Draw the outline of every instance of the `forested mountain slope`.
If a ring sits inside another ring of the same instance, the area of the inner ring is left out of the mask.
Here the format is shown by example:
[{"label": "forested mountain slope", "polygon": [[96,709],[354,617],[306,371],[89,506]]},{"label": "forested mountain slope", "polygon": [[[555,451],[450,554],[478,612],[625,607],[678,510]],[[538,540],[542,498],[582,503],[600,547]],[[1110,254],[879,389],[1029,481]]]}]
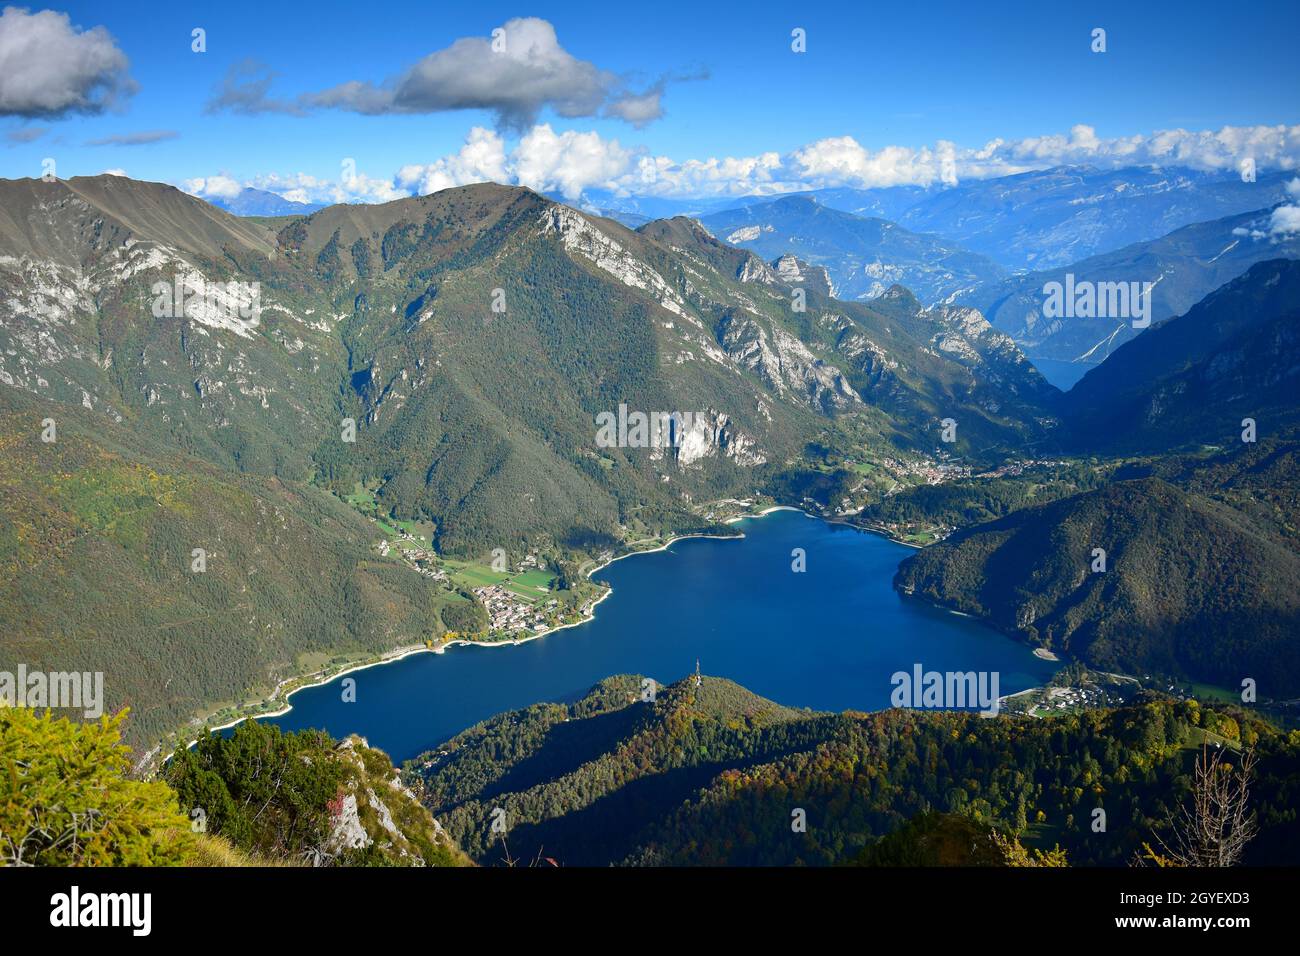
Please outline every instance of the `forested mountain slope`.
[{"label": "forested mountain slope", "polygon": [[[168,186],[103,175],[66,181],[0,180],[0,440],[10,447],[3,507],[9,568],[0,605],[14,632],[1,661],[111,673],[109,705],[134,704],[133,740],[145,739],[212,709],[265,694],[278,680],[337,655],[371,654],[436,637],[448,628],[440,610],[457,596],[378,551],[376,528],[338,500],[364,485],[381,516],[425,522],[441,555],[484,558],[499,547],[516,558],[531,550],[580,562],[631,536],[706,528],[699,502],[803,486],[790,475],[819,475],[810,446],[873,458],[976,452],[996,457],[1051,429],[1050,390],[1027,361],[970,312],[924,311],[908,296],[875,308],[844,302],[681,219],[652,223],[635,232],[518,188],[481,184],[380,205],[334,206],[290,220],[242,220]],[[624,412],[693,415],[663,447],[601,442],[597,417]],[[962,423],[955,445],[940,442],[939,421],[950,416]],[[189,571],[195,548],[207,554],[207,571]],[[56,423],[57,441],[41,440],[46,419]]]},{"label": "forested mountain slope", "polygon": [[1067,432],[1064,440],[1074,448],[1115,453],[1149,453],[1198,443],[1235,445],[1243,442],[1243,419],[1255,421],[1254,437],[1280,434],[1300,421],[1300,260],[1273,259],[1253,265],[1246,273],[1219,288],[1183,314],[1158,325],[1118,349],[1103,365],[1087,374],[1061,401]]},{"label": "forested mountain slope", "polygon": [[[984,618],[1038,646],[1062,652],[1096,666],[1131,673],[1155,670],[1235,688],[1253,678],[1262,696],[1287,699],[1300,690],[1300,554],[1296,547],[1293,505],[1296,445],[1291,441],[1195,463],[1121,470],[1110,483],[1091,491],[1017,510],[1002,518],[964,529],[902,563],[894,583],[904,592]],[[1260,493],[1260,474],[1269,490]]]},{"label": "forested mountain slope", "polygon": [[[869,310],[841,305],[811,289],[798,311],[792,284],[764,262],[681,225],[653,224],[636,233],[519,189],[485,184],[374,206],[335,206],[286,223],[277,234],[164,186],[99,176],[67,184],[23,180],[3,184],[0,206],[9,210],[0,280],[11,292],[0,327],[0,381],[58,400],[80,404],[230,468],[308,479],[350,492],[354,481],[378,481],[378,499],[398,516],[435,522],[441,548],[460,554],[518,542],[611,533],[636,510],[654,524],[680,522],[691,498],[750,490],[799,455],[810,439],[934,450],[939,416],[966,421],[958,447],[1014,442],[1041,431],[1037,375],[1027,364],[994,382]],[[679,450],[598,447],[595,417],[622,406],[646,413],[690,412],[698,416]],[[153,287],[180,278],[188,297],[171,315]],[[1029,403],[1011,410],[995,398],[1010,385]],[[235,291],[207,297],[191,292],[233,280]],[[355,443],[342,439],[344,418],[358,421]],[[257,282],[255,316],[248,287]]]},{"label": "forested mountain slope", "polygon": [[[103,672],[106,712],[130,705],[133,716],[126,729],[131,744],[147,744],[210,707],[267,695],[277,681],[338,654],[374,654],[444,632],[438,609],[456,596],[413,573],[399,559],[377,553],[378,533],[355,511],[320,489],[270,476],[230,473],[184,452],[146,448],[135,432],[81,409],[59,406],[0,388],[0,615],[5,627],[0,667],[11,672],[20,661],[32,670]],[[54,420],[56,441],[41,441],[44,420]]]},{"label": "forested mountain slope", "polygon": [[[1120,709],[1038,720],[897,709],[871,714],[798,712],[764,700],[728,681],[706,677],[697,688],[693,678],[660,688],[654,702],[642,701],[640,677],[609,678],[574,704],[543,704],[486,720],[409,765],[407,777],[449,832],[479,863],[551,859],[558,865],[826,865],[845,861],[926,809],[960,813],[1039,844],[1062,846],[1073,864],[1126,864],[1185,794],[1190,763],[1207,729],[1231,741],[1256,745],[1262,758],[1253,795],[1264,831],[1254,847],[1254,860],[1285,859],[1298,843],[1290,807],[1300,744],[1255,721],[1183,702],[1156,700]],[[1102,805],[1109,817],[1107,833],[1092,832],[1092,810]]]}]

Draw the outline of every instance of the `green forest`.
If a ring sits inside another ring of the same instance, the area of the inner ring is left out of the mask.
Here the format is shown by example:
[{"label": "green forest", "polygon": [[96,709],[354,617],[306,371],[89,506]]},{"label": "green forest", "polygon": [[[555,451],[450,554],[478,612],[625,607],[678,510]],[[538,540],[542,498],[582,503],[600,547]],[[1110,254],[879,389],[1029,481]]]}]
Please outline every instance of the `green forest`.
[{"label": "green forest", "polygon": [[[1126,865],[1160,834],[1168,813],[1187,797],[1195,757],[1208,740],[1259,756],[1251,799],[1261,827],[1246,860],[1258,864],[1286,862],[1300,850],[1300,824],[1295,817],[1300,784],[1300,732],[1284,733],[1242,711],[1153,696],[1132,706],[1040,720],[893,709],[877,713],[824,714],[781,707],[725,680],[706,677],[697,689],[689,679],[662,689],[653,703],[639,700],[639,677],[610,678],[574,704],[543,704],[487,720],[406,766],[406,775],[431,811],[472,858],[487,866],[544,855],[567,865],[831,865],[849,863],[914,817],[929,812],[958,815],[1033,852],[1063,851],[1070,865]],[[1097,808],[1105,810],[1105,832],[1092,829]],[[798,810],[806,823],[802,832],[793,825]],[[890,859],[886,843],[876,859]]]},{"label": "green forest", "polygon": [[316,731],[284,734],[277,728],[248,721],[228,737],[204,735],[193,748],[176,751],[160,779],[141,780],[130,769],[130,751],[120,738],[128,711],[87,723],[25,708],[0,708],[0,866],[466,866],[470,862],[440,831],[427,810],[395,782],[396,772],[387,756],[353,737],[339,743]]}]

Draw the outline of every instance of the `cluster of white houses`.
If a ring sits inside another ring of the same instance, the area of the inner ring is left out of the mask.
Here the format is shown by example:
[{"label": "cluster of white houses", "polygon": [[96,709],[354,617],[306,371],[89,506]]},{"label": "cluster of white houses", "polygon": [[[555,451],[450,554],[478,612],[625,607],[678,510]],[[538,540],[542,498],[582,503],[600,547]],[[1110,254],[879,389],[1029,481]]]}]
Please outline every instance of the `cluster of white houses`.
[{"label": "cluster of white houses", "polygon": [[558,607],[558,601],[552,599],[544,604],[532,604],[501,584],[494,584],[473,589],[475,595],[487,610],[491,630],[505,632],[530,631],[542,631],[548,626],[546,614]]}]

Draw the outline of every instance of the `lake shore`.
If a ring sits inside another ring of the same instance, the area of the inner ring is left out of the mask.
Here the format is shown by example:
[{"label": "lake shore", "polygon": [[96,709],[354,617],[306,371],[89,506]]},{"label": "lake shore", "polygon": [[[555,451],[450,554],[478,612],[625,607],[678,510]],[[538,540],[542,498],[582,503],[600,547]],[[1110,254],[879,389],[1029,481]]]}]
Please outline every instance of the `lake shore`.
[{"label": "lake shore", "polygon": [[[599,578],[600,590],[581,586],[583,618],[558,627],[491,642],[456,640],[396,647],[372,659],[335,660],[314,673],[292,676],[274,686],[277,696],[260,711],[226,712],[217,726],[225,734],[244,720],[263,718],[284,728],[321,727],[334,734],[357,733],[403,759],[490,716],[545,700],[557,700],[617,673],[673,674],[702,656],[718,673],[778,702],[830,712],[887,709],[891,701],[871,679],[895,665],[886,648],[893,644],[904,657],[919,634],[934,638],[933,650],[967,654],[960,667],[1002,671],[1005,694],[1046,683],[1055,668],[1001,639],[991,642],[990,629],[959,623],[960,617],[907,608],[891,584],[892,569],[911,552],[886,536],[844,521],[829,521],[798,507],[747,502],[709,516],[715,524],[696,533],[628,541],[622,554],[605,553],[575,573],[592,579],[621,558],[670,550],[675,543],[695,536],[705,540],[671,552],[672,556],[627,567]],[[357,683],[383,688],[381,697],[362,691],[367,703],[359,711],[340,703],[338,679],[422,652],[441,653],[456,645],[515,646],[518,653],[491,660],[465,652],[444,661],[417,660]],[[798,615],[800,595],[815,601],[817,628],[806,636],[812,676],[790,673],[788,614]],[[821,547],[843,549],[842,560],[819,565],[816,577],[778,575],[766,584],[763,575],[782,567],[792,546]],[[666,630],[656,623],[663,593],[679,586],[685,620]],[[537,638],[578,623],[592,623],[592,627],[548,645],[533,644]],[[878,621],[882,630],[873,640],[863,621]],[[616,590],[622,599],[610,608],[602,602]],[[314,687],[316,692],[298,699],[296,692]],[[723,587],[733,577],[742,587]],[[841,535],[846,526],[862,533]]]},{"label": "lake shore", "polygon": [[[560,631],[588,623],[595,618],[596,607],[613,594],[613,587],[608,587],[584,609],[581,619],[542,630],[528,636],[495,641],[447,640],[434,645],[407,645],[392,649],[378,656],[357,661],[337,671],[324,670],[286,678],[279,682],[270,695],[260,702],[262,706],[270,706],[283,701],[283,705],[273,710],[255,710],[220,724],[204,727],[213,732],[225,730],[249,720],[283,716],[293,709],[291,699],[297,692],[326,684],[357,671],[393,663],[419,653],[443,654],[448,648],[461,647],[493,648],[522,645]],[[678,541],[693,538],[706,538],[722,540],[742,540],[743,534],[732,535],[700,534],[674,536],[658,547],[634,550],[597,564],[585,574],[589,580],[600,571],[625,558],[664,551]],[[776,505],[755,513],[726,518],[724,523],[729,524],[783,510],[803,511],[795,507]],[[284,688],[299,681],[303,682],[295,686],[281,697]],[[195,736],[184,745],[191,748],[199,739]]]},{"label": "lake shore", "polygon": [[[461,647],[493,648],[506,646],[517,647],[566,629],[589,623],[595,619],[597,607],[614,593],[614,588],[608,586],[584,608],[580,619],[516,638],[491,641],[476,641],[461,639],[446,640],[430,646],[424,643],[400,646],[378,655],[351,662],[335,670],[327,669],[291,676],[280,681],[268,696],[248,712],[206,729],[216,732],[228,729],[248,720],[281,717],[293,710],[292,697],[298,692],[330,683],[355,672],[397,662],[419,653],[444,654],[448,648]],[[729,525],[783,511],[797,512],[810,518],[874,535],[915,550],[919,545],[897,539],[882,529],[865,526],[843,518],[828,518],[791,505],[771,505],[760,510],[731,516],[721,522]],[[617,562],[630,557],[667,551],[676,542],[689,539],[744,540],[744,532],[732,535],[701,533],[688,533],[671,537],[654,547],[635,549],[596,564],[584,574],[588,579]],[[198,740],[196,736],[184,746],[191,747]],[[259,711],[258,706],[273,708]]]}]

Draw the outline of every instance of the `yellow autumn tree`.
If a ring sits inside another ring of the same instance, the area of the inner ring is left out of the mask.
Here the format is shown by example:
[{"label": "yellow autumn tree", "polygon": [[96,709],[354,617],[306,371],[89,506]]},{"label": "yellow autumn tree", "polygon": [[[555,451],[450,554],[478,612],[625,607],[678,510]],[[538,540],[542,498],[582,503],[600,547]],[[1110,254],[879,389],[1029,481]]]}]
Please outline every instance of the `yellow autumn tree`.
[{"label": "yellow autumn tree", "polygon": [[179,865],[192,861],[198,842],[186,817],[180,812],[174,791],[164,783],[129,779],[129,749],[121,743],[120,727],[127,711],[92,722],[76,722],[27,708],[0,706],[0,866],[68,866]]}]

